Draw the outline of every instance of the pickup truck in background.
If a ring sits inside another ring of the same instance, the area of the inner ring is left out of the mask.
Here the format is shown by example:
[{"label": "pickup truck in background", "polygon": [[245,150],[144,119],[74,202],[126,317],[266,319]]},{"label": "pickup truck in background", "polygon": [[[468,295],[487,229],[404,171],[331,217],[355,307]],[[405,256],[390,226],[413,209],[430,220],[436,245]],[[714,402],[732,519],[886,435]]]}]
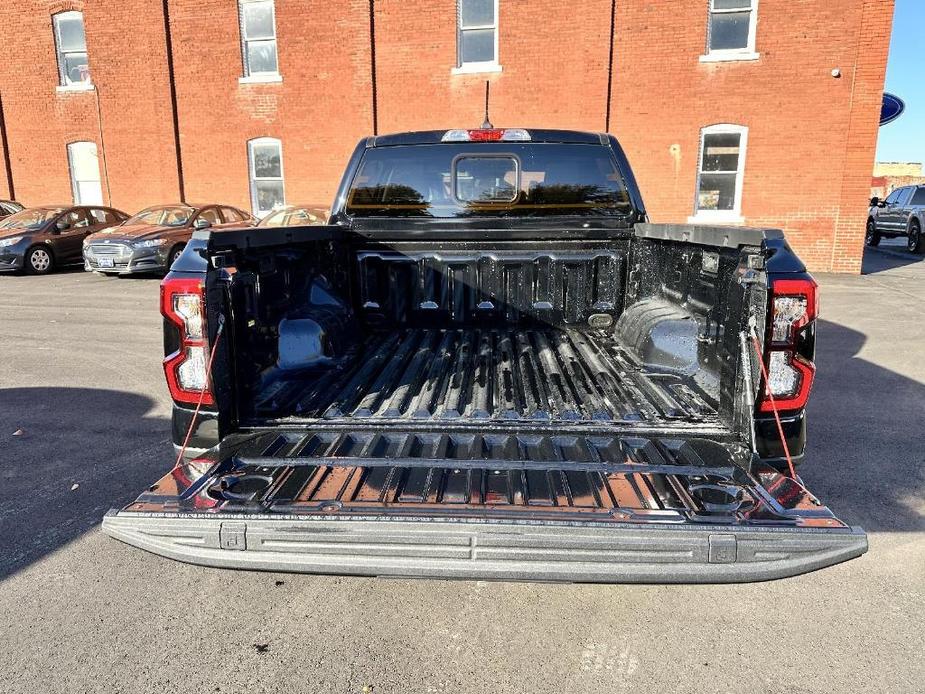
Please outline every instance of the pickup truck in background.
[{"label": "pickup truck in background", "polygon": [[814,375],[816,284],[777,230],[650,224],[630,166],[615,137],[581,131],[494,129],[411,132],[366,138],[356,147],[338,190],[328,225],[197,232],[162,284],[167,383],[174,401],[173,433],[179,464],[122,510],[107,513],[102,529],[115,538],[174,559],[220,567],[372,575],[618,582],[726,582],[772,579],[831,565],[866,552],[866,534],[838,520],[793,472],[805,453],[805,407]]}]

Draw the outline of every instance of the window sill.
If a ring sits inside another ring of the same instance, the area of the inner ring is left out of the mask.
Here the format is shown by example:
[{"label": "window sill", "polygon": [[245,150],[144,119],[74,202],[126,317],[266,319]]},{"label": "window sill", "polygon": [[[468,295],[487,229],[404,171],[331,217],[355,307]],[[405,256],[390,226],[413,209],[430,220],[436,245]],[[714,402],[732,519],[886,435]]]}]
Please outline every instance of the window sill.
[{"label": "window sill", "polygon": [[731,52],[715,52],[700,56],[698,60],[702,63],[724,62],[747,61],[754,61],[760,59],[760,53],[752,51],[733,51]]},{"label": "window sill", "polygon": [[284,80],[281,74],[257,74],[253,75],[243,76],[238,79],[239,84],[275,83],[280,83]]},{"label": "window sill", "polygon": [[729,212],[719,212],[700,211],[696,215],[688,217],[687,224],[708,225],[742,225],[746,220],[740,214],[733,211]]},{"label": "window sill", "polygon": [[56,86],[56,93],[67,93],[90,92],[95,90],[95,86],[91,83],[83,83],[79,84],[61,85]]},{"label": "window sill", "polygon": [[451,75],[457,75],[488,73],[498,73],[502,72],[502,65],[492,62],[485,62],[483,63],[469,63],[459,66],[451,68]]}]

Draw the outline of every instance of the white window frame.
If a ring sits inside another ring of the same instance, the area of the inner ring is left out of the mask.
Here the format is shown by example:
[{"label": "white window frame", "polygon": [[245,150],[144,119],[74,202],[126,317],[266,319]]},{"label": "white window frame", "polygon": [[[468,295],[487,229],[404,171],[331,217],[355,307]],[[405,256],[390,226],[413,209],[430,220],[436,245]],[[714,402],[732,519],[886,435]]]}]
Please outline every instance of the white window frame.
[{"label": "white window frame", "polygon": [[[239,79],[239,83],[251,83],[282,82],[282,77],[279,71],[279,47],[276,23],[276,17],[275,0],[238,0],[239,22],[241,45],[242,68],[243,74]],[[272,39],[248,39],[247,34],[244,9],[246,5],[258,2],[270,2],[272,13],[273,35]],[[250,41],[266,43],[272,41],[276,52],[276,70],[265,72],[253,72],[250,68],[247,48]]]},{"label": "white window frame", "polygon": [[[103,197],[102,177],[100,169],[99,153],[99,149],[96,142],[92,141],[75,141],[67,144],[67,154],[68,158],[69,174],[72,190],[72,197],[75,205],[96,206],[105,206],[105,201]],[[79,148],[82,148],[92,146],[93,155],[97,158],[97,177],[94,179],[77,179],[77,166],[74,160]],[[96,182],[99,186],[99,198],[92,200],[82,200],[80,193],[80,182]]]},{"label": "white window frame", "polygon": [[[502,68],[499,61],[499,29],[500,25],[499,0],[494,0],[494,22],[491,24],[471,26],[464,28],[462,26],[461,0],[456,1],[456,66],[451,70],[452,74],[465,74],[480,73],[501,72]],[[461,53],[462,45],[462,34],[466,31],[492,29],[494,33],[494,59],[487,61],[463,62]]]},{"label": "white window frame", "polygon": [[[260,210],[258,206],[257,181],[279,181],[283,186],[283,201],[281,206],[285,205],[286,196],[285,191],[285,178],[281,139],[270,137],[253,138],[247,142],[249,177],[252,213],[258,218],[262,218],[279,208],[275,207],[268,210]],[[260,145],[269,145],[272,144],[276,145],[279,151],[280,167],[280,177],[257,177],[255,168],[254,147]]]},{"label": "white window frame", "polygon": [[708,13],[706,47],[706,53],[700,57],[700,62],[716,62],[757,60],[761,55],[755,51],[758,19],[758,8],[759,0],[751,0],[751,7],[747,10],[750,14],[747,45],[743,48],[727,49],[712,49],[711,42],[712,19],[715,14],[726,14],[744,12],[744,8],[720,9],[715,9],[715,0],[708,0]]},{"label": "white window frame", "polygon": [[[696,178],[694,198],[694,215],[688,218],[688,223],[742,223],[744,220],[741,213],[743,187],[747,149],[748,126],[734,124],[715,124],[701,129],[697,160]],[[700,192],[705,137],[712,134],[740,134],[739,155],[737,163],[733,210],[699,210],[699,200]]]},{"label": "white window frame", "polygon": [[[52,26],[59,77],[58,89],[63,90],[93,90],[92,74],[89,68],[89,53],[86,41],[86,27],[83,12],[74,10],[56,12],[52,17]],[[67,50],[63,49],[60,35],[59,22],[64,19],[72,19],[79,18],[84,30],[85,43],[83,51]],[[87,55],[87,61],[88,69],[87,80],[78,82],[71,81],[67,73],[65,56],[74,53],[83,53]]]}]

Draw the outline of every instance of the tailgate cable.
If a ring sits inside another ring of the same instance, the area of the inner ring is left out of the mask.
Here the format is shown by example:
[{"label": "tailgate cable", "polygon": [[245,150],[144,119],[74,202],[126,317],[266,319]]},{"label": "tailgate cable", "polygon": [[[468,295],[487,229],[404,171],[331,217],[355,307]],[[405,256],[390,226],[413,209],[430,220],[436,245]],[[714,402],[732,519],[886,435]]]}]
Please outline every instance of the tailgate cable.
[{"label": "tailgate cable", "polygon": [[778,433],[783,449],[791,478],[797,480],[794,466],[783,429],[779,413],[770,385],[768,372],[762,352],[759,340],[754,324],[750,324],[750,331],[751,340],[754,347],[764,382],[766,394],[769,400],[774,417]]},{"label": "tailgate cable", "polygon": [[212,346],[206,369],[206,378],[202,389],[188,429],[176,461],[175,466],[179,466],[183,458],[196,423],[204,398],[207,389],[210,387],[212,379],[212,367],[216,353],[217,348],[223,331],[225,320],[223,314],[219,314],[216,336]]}]

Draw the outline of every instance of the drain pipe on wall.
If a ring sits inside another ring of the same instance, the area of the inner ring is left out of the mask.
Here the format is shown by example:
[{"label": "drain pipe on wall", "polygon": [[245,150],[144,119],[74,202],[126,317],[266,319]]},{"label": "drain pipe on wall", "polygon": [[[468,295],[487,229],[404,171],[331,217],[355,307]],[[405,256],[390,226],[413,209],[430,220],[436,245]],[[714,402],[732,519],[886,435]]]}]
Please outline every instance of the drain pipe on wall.
[{"label": "drain pipe on wall", "polygon": [[105,179],[107,195],[107,204],[113,207],[106,152],[103,130],[101,105],[100,96],[100,88],[99,84],[95,84],[93,88],[96,95],[96,101],[98,121],[98,127],[101,159],[103,166],[103,174]]},{"label": "drain pipe on wall", "polygon": [[3,149],[5,170],[7,181],[9,198],[15,201],[15,196],[14,183],[11,165],[11,158],[10,154],[2,95],[0,93],[0,143]]}]

